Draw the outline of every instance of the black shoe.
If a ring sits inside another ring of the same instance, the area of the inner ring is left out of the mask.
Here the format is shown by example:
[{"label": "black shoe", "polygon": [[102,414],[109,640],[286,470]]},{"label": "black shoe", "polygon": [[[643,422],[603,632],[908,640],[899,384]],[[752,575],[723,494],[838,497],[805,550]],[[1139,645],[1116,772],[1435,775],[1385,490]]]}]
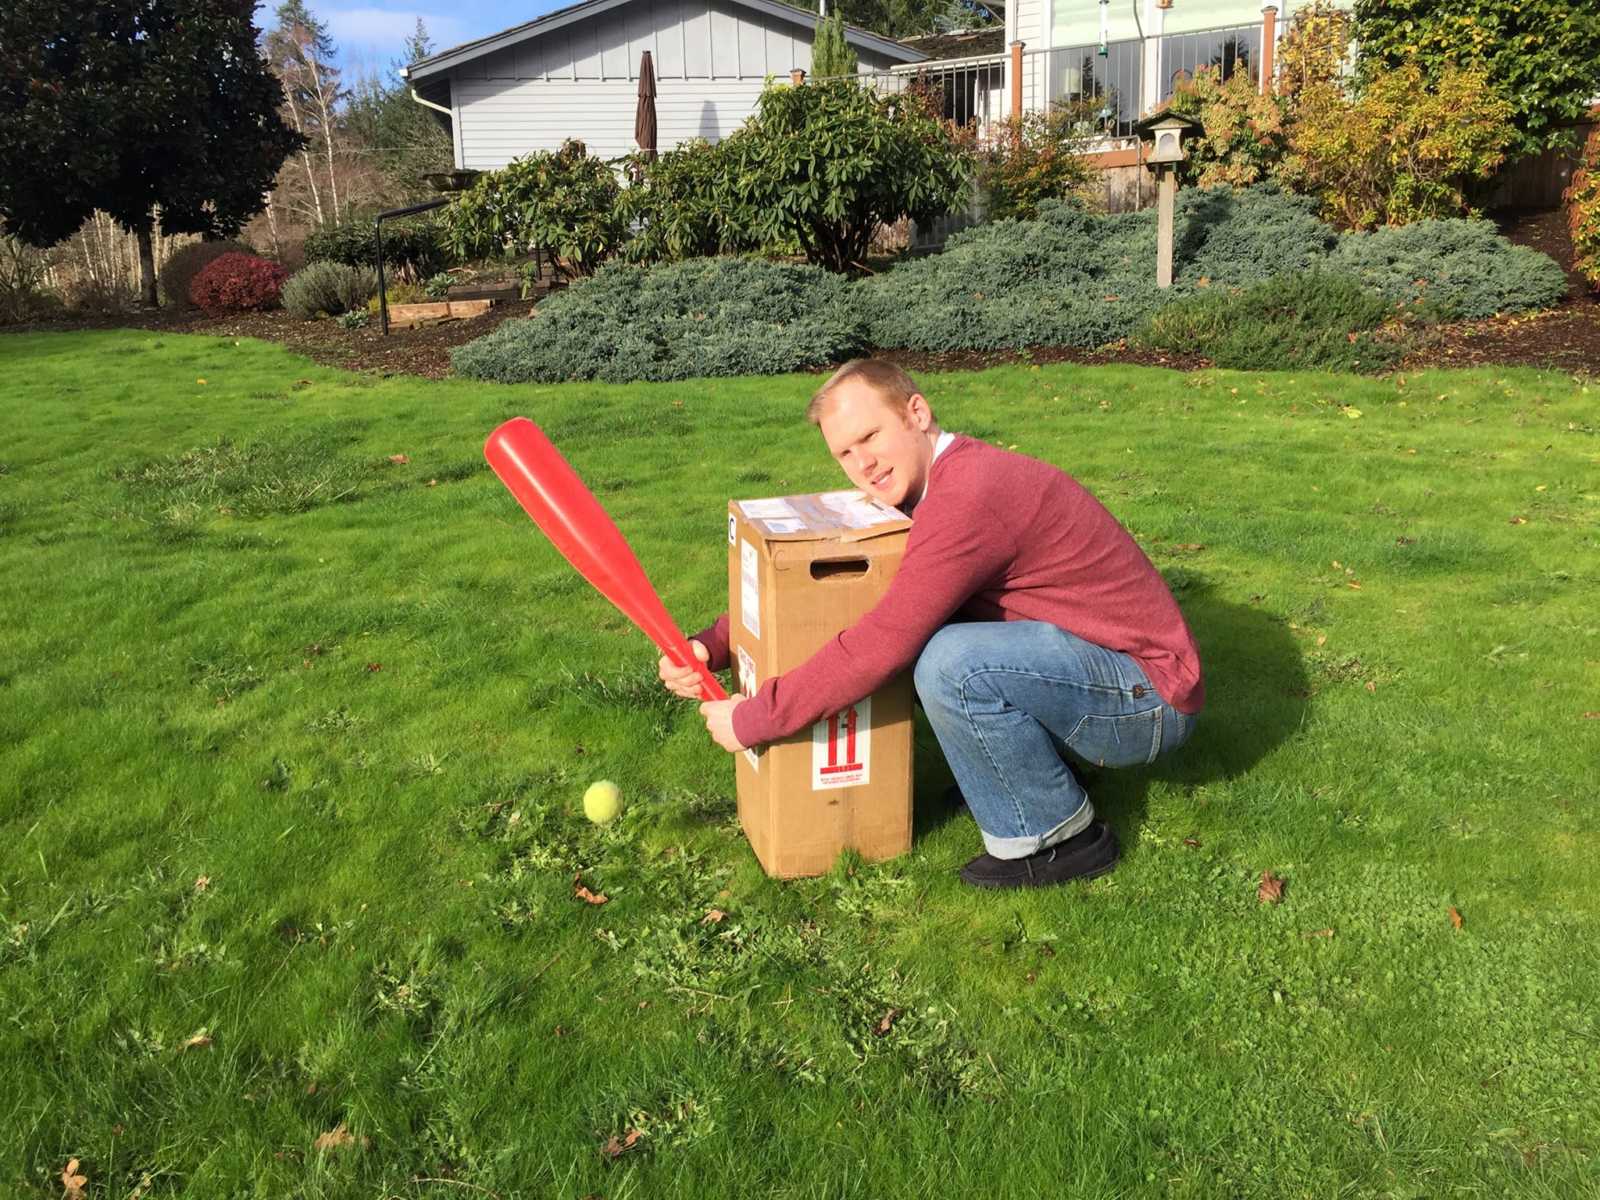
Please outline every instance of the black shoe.
[{"label": "black shoe", "polygon": [[1114,868],[1119,858],[1119,848],[1115,834],[1105,822],[1096,820],[1078,834],[1060,843],[1022,858],[1000,859],[986,853],[975,857],[960,870],[960,879],[972,886],[994,889],[1046,886],[1103,875]]}]

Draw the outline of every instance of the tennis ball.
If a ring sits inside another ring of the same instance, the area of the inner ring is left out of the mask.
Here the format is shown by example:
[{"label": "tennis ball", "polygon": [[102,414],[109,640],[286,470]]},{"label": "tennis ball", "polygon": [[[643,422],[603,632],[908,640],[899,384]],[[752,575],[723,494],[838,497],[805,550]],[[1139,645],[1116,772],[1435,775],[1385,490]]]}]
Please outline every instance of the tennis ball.
[{"label": "tennis ball", "polygon": [[617,816],[621,808],[620,790],[614,782],[607,780],[601,780],[590,785],[585,792],[583,798],[583,809],[586,816],[591,822],[598,824],[607,824]]}]

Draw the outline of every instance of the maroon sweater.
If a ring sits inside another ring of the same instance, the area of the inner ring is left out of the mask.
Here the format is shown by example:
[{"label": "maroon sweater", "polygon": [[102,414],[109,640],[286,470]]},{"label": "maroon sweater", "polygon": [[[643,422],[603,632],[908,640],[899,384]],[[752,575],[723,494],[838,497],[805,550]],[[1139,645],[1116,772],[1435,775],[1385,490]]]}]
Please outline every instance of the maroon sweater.
[{"label": "maroon sweater", "polygon": [[[749,747],[783,738],[869,694],[912,665],[933,634],[952,619],[1046,621],[1098,645],[1130,654],[1165,701],[1186,714],[1200,711],[1204,696],[1198,650],[1174,599],[1155,568],[1122,526],[1087,490],[1057,467],[959,435],[933,463],[924,498],[916,507],[906,552],[887,593],[869,613],[830,641],[801,666],[768,681],[734,710],[734,734]],[[696,636],[708,649],[713,671],[730,664],[727,614]]]}]

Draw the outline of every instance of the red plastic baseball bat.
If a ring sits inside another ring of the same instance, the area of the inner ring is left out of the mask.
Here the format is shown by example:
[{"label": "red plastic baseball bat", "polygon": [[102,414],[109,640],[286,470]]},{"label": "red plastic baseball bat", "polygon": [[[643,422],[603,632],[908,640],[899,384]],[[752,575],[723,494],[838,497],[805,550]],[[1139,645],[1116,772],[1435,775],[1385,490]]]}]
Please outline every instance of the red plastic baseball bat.
[{"label": "red plastic baseball bat", "polygon": [[728,698],[718,682],[692,651],[687,640],[668,613],[622,533],[562,454],[536,424],[522,416],[503,422],[487,439],[484,452],[489,465],[541,530],[573,567],[638,627],[678,666],[691,666],[699,671],[702,697],[708,701]]}]

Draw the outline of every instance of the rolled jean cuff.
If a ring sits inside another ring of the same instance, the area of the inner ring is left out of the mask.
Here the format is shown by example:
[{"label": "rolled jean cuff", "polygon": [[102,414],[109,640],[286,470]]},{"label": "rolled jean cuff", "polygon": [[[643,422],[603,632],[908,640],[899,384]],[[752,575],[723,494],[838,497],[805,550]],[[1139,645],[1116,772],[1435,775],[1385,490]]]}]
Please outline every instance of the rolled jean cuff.
[{"label": "rolled jean cuff", "polygon": [[1048,848],[1072,837],[1086,829],[1094,820],[1094,810],[1091,802],[1086,797],[1079,809],[1071,816],[1042,835],[1014,837],[997,837],[979,828],[987,853],[997,859],[1018,859]]}]

